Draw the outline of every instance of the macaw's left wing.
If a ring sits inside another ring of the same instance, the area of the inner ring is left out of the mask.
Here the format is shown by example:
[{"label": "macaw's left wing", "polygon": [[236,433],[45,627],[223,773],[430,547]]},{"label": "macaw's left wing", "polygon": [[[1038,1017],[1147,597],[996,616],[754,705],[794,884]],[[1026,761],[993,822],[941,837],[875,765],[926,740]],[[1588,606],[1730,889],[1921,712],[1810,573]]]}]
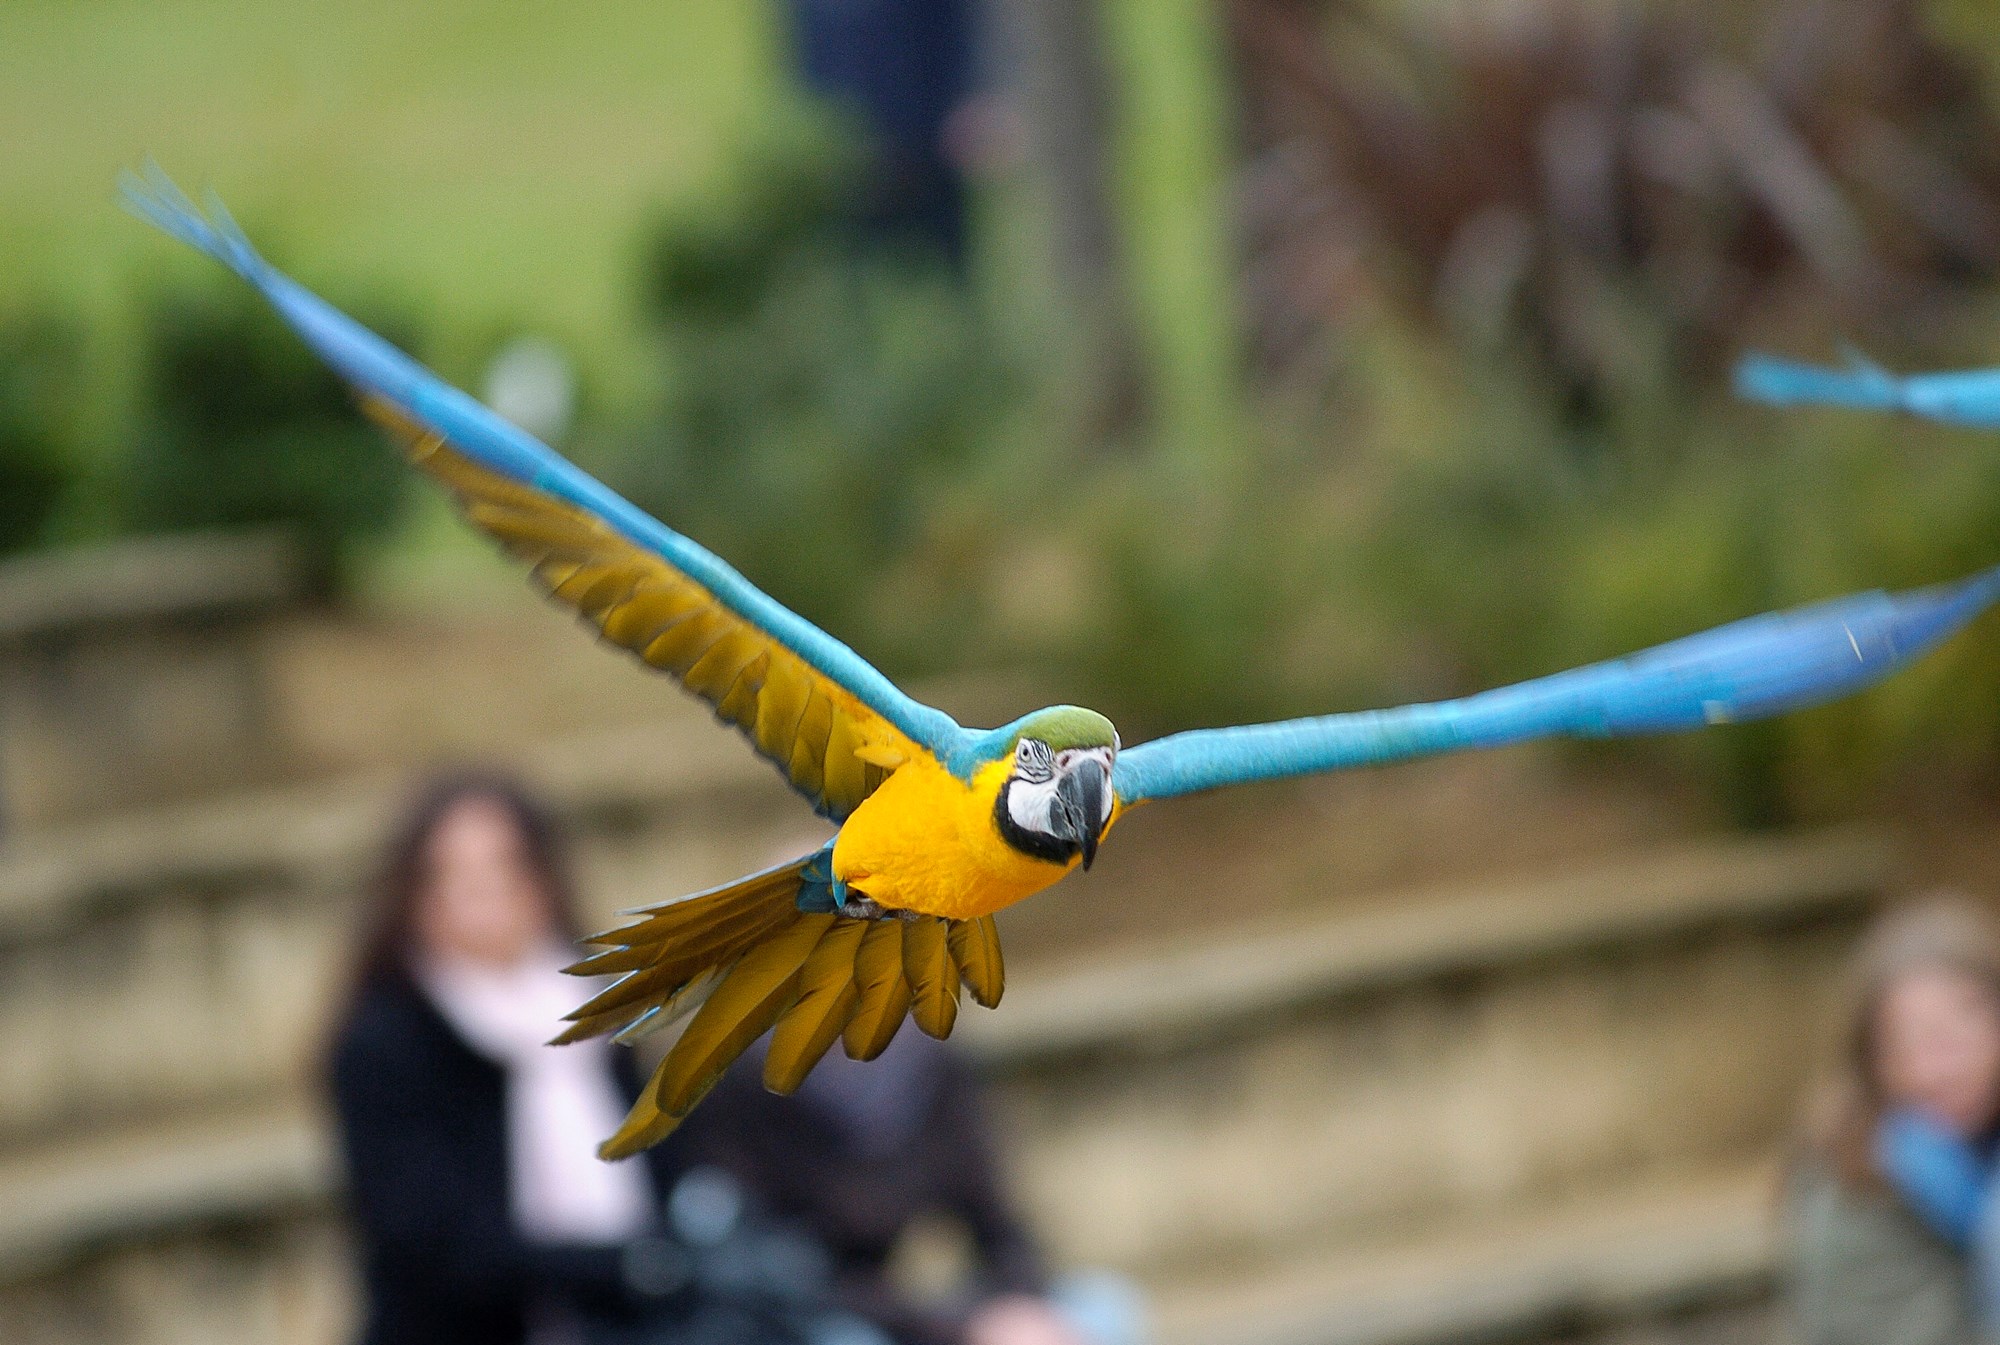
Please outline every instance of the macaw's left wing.
[{"label": "macaw's left wing", "polygon": [[1186,732],[1121,751],[1114,766],[1114,790],[1125,805],[1242,783],[1310,774],[1447,752],[1555,737],[1600,738],[1673,732],[1713,724],[1760,719],[1831,700],[1874,683],[1931,649],[2000,599],[2000,566],[1962,581],[1899,594],[1872,592],[1737,622],[1628,656],[1456,700],[1258,725]]},{"label": "macaw's left wing", "polygon": [[921,752],[948,757],[970,736],[948,716],[909,697],[850,648],[764,594],[712,553],[653,519],[529,435],[441,380],[270,266],[218,208],[208,219],[155,169],[146,180],[127,176],[124,200],[140,217],[220,260],[255,287],[312,349],[354,387],[368,413],[401,440],[415,462],[455,493],[468,518],[532,565],[535,579],[616,643],[705,699],[826,816],[841,821],[899,764]]},{"label": "macaw's left wing", "polygon": [[1898,376],[1851,352],[1846,368],[1818,367],[1761,354],[1748,355],[1736,366],[1736,390],[1746,398],[1775,405],[1821,405],[1883,411],[1900,411],[1945,423],[1981,429],[2000,429],[2000,368]]}]

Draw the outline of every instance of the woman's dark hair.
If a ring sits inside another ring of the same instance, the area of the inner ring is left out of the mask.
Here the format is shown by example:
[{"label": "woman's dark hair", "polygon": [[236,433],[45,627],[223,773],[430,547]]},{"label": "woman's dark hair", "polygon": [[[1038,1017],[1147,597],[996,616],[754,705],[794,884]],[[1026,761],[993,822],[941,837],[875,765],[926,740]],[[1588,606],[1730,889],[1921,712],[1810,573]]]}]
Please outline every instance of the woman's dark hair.
[{"label": "woman's dark hair", "polygon": [[1880,1188],[1882,1181],[1874,1162],[1874,1134],[1887,1104],[1878,1073],[1881,1006],[1890,988],[1912,973],[1947,967],[1985,986],[2000,1005],[2000,927],[1988,911],[1962,897],[1947,892],[1882,916],[1863,943],[1854,967],[1838,1061],[1809,1106],[1803,1136],[1806,1151],[1817,1156],[1843,1183],[1856,1188]]},{"label": "woman's dark hair", "polygon": [[401,822],[392,833],[373,880],[374,908],[361,942],[355,980],[356,991],[406,975],[417,906],[424,892],[426,853],[439,826],[459,805],[476,802],[497,806],[511,819],[557,931],[572,941],[582,936],[577,907],[560,829],[551,811],[514,779],[497,771],[465,770],[435,777],[420,789],[404,809]]}]

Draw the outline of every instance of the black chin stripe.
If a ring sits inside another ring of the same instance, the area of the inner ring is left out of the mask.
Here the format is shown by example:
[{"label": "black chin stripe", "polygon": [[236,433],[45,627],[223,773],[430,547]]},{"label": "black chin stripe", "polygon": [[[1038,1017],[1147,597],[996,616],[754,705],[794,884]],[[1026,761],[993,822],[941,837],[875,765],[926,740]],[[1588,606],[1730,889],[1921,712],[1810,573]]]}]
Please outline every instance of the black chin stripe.
[{"label": "black chin stripe", "polygon": [[1080,854],[1080,846],[1075,843],[1023,828],[1013,819],[1007,799],[1015,781],[1011,777],[1003,785],[997,797],[995,809],[995,822],[1002,839],[1011,847],[1033,858],[1056,864],[1066,864]]}]

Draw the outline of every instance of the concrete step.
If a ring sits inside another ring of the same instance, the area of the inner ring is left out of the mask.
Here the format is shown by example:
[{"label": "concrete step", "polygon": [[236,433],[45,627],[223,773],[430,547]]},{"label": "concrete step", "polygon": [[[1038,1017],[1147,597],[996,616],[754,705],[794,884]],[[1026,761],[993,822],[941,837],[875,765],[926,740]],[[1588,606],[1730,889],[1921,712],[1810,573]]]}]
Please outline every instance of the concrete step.
[{"label": "concrete step", "polygon": [[1297,1245],[1367,1245],[1414,1223],[1459,1224],[1641,1176],[1737,1163],[1767,1153],[1787,1130],[1833,1009],[1850,949],[1893,868],[1887,845],[1852,833],[1706,844],[1542,880],[1390,894],[1358,910],[1282,922],[1096,965],[1024,970],[998,1012],[970,1014],[961,1031],[997,1080],[1022,1196],[1065,1260],[1167,1273]]},{"label": "concrete step", "polygon": [[259,639],[300,602],[307,580],[296,549],[279,533],[167,535],[35,554],[0,561],[0,826],[11,831],[278,777],[285,772],[267,660],[259,655]]},{"label": "concrete step", "polygon": [[[1222,1260],[1199,1274],[1157,1278],[1146,1286],[1161,1345],[1445,1345],[1446,1341],[1537,1341],[1756,1301],[1768,1291],[1773,1268],[1772,1219],[1775,1177],[1766,1163],[1613,1187],[1539,1207],[1350,1246],[1306,1248],[1250,1263]],[[307,1107],[282,1104],[181,1121],[147,1135],[93,1140],[58,1154],[0,1162],[0,1276],[14,1291],[0,1296],[0,1325],[27,1299],[60,1297],[52,1270],[86,1261],[146,1260],[145,1246],[194,1246],[244,1228],[280,1229],[266,1274],[286,1273],[327,1283],[308,1333],[284,1335],[303,1344],[337,1338],[349,1315],[338,1299],[347,1274],[338,1236],[325,1226],[335,1171],[322,1128]]]},{"label": "concrete step", "polygon": [[325,1125],[309,1105],[281,1099],[171,1118],[155,1126],[101,1133],[0,1158],[0,1282],[25,1282],[109,1246],[157,1239],[189,1227],[269,1221],[302,1209],[323,1210],[337,1190],[337,1167]]},{"label": "concrete step", "polygon": [[1154,1293],[1154,1314],[1162,1345],[1447,1345],[1451,1342],[1568,1340],[1640,1320],[1655,1320],[1754,1301],[1768,1295],[1774,1268],[1773,1223],[1775,1176],[1768,1165],[1759,1164],[1605,1189],[1543,1207],[1382,1240],[1368,1246],[1309,1249],[1236,1275],[1161,1285]]},{"label": "concrete step", "polygon": [[[1156,1287],[1174,1340],[1218,1339],[1225,1320],[1285,1342],[1325,1321],[1359,1323],[1342,1341],[1443,1339],[1473,1317],[1493,1328],[1680,1291],[1704,1301],[1750,1273],[1739,1196],[1786,1127],[1839,966],[1894,861],[1872,836],[1841,833],[1678,847],[1644,859],[1526,882],[1389,893],[1357,910],[1276,921],[1093,962],[1046,960],[1017,974],[1001,1011],[968,1015],[961,1039],[992,1076],[1020,1195],[1062,1264],[1118,1266]],[[288,1250],[260,1270],[238,1264],[246,1284],[324,1285],[341,1274],[327,1142],[299,1094],[269,1082],[22,1138],[0,1154],[1,1312],[99,1283],[117,1267],[240,1253],[246,1228]],[[1424,1316],[1425,1283],[1455,1286]]]}]

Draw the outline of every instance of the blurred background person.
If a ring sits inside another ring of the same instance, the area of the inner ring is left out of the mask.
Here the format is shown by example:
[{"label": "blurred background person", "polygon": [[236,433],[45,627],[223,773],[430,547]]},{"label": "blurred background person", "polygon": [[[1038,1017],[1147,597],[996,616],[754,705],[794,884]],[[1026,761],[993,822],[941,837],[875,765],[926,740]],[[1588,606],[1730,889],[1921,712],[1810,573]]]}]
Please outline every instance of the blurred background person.
[{"label": "blurred background person", "polygon": [[1796,1316],[1806,1345],[1948,1345],[1992,1338],[1992,1295],[1980,1287],[1978,1247],[1986,1242],[1996,1131],[2000,1131],[2000,934],[1989,915],[1960,900],[1940,900],[1886,916],[1862,950],[1840,1067],[1810,1116],[1805,1156],[1793,1176],[1787,1208]]},{"label": "blurred background person", "polygon": [[768,1037],[732,1069],[682,1132],[695,1153],[734,1174],[776,1213],[805,1227],[833,1256],[836,1293],[842,1305],[885,1328],[900,1345],[1127,1345],[1140,1339],[1139,1308],[1132,1290],[1099,1276],[1052,1283],[1034,1239],[1007,1196],[980,1082],[955,1049],[906,1026],[877,1060],[860,1064],[832,1051],[791,1097],[766,1092],[760,1079]]},{"label": "blurred background person", "polygon": [[871,171],[858,203],[858,225],[872,244],[930,249],[957,268],[965,264],[968,243],[968,166],[982,153],[994,109],[975,95],[974,83],[981,16],[974,0],[789,0],[786,6],[798,76],[805,86],[855,119],[864,137]]},{"label": "blurred background person", "polygon": [[519,787],[503,778],[470,775],[439,780],[411,807],[387,849],[378,879],[377,912],[332,1053],[332,1085],[366,1287],[365,1345],[582,1345],[662,1331],[688,1312],[686,1252],[660,1235],[662,1198],[675,1172],[675,1146],[661,1146],[634,1163],[606,1164],[595,1158],[595,1143],[615,1128],[636,1088],[630,1054],[597,1042],[556,1049],[543,1044],[578,998],[578,983],[560,974],[578,932],[572,892],[552,818]]}]

